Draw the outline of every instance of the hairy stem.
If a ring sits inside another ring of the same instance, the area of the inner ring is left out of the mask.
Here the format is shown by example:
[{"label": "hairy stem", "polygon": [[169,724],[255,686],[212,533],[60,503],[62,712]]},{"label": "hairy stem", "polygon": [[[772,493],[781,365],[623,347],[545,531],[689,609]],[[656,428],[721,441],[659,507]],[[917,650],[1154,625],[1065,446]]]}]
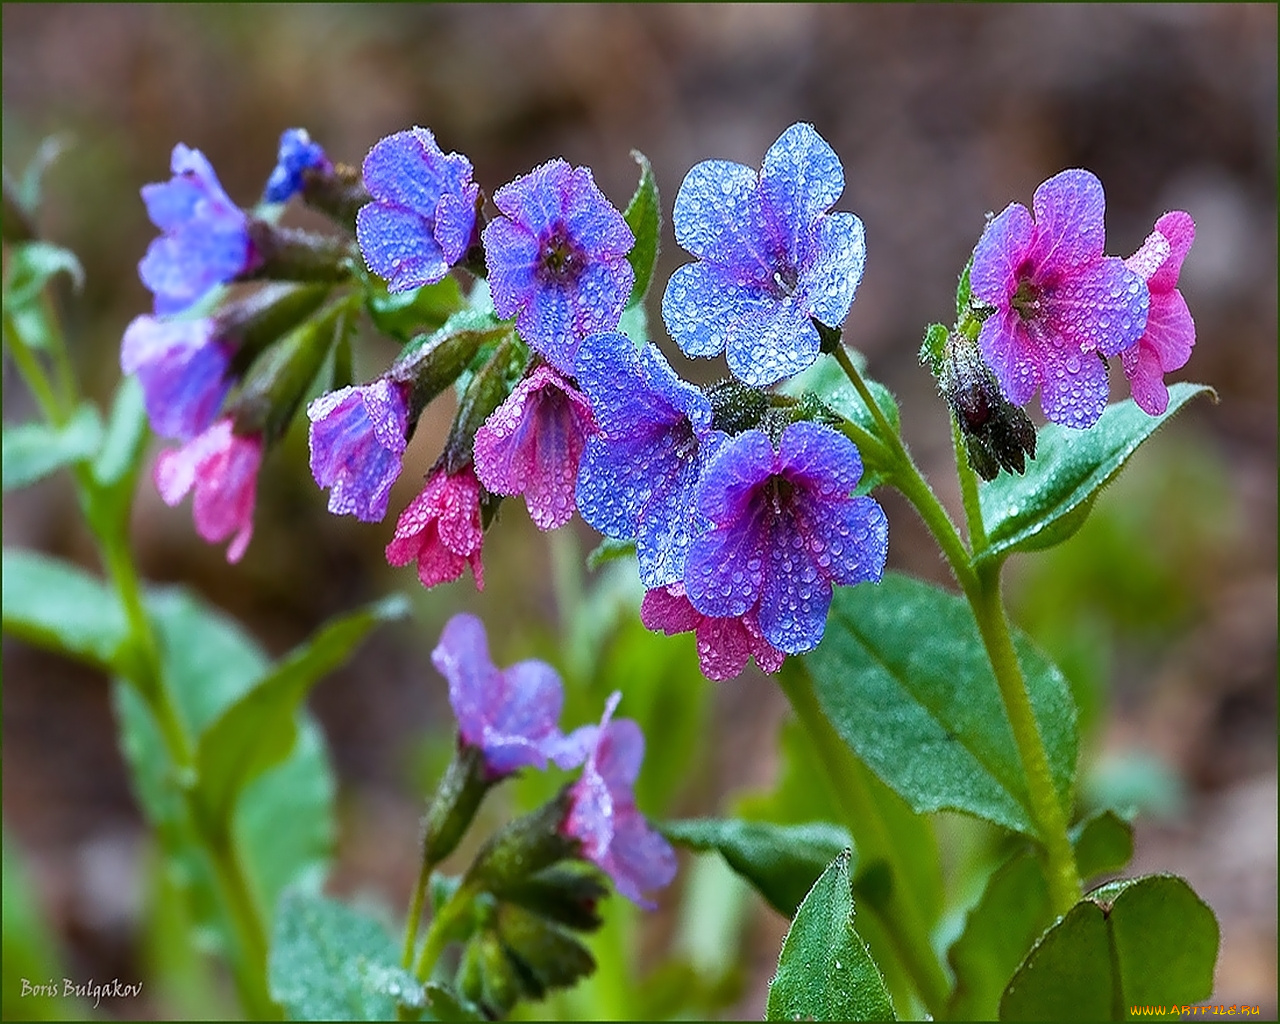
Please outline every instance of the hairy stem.
[{"label": "hairy stem", "polygon": [[951,419],[953,444],[957,469],[969,538],[969,547],[975,554],[985,549],[987,545],[987,538],[981,513],[976,475],[969,461],[961,435],[959,424],[953,415]]}]

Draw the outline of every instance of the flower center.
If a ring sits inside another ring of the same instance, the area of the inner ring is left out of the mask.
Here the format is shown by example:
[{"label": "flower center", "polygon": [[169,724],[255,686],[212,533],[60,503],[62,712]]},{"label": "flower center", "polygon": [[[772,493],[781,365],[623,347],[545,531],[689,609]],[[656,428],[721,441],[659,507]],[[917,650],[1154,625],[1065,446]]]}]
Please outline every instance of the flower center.
[{"label": "flower center", "polygon": [[794,296],[798,283],[798,271],[787,262],[783,262],[775,271],[772,278],[775,294],[784,297]]},{"label": "flower center", "polygon": [[675,447],[674,451],[676,458],[685,462],[697,454],[699,446],[698,440],[689,421],[685,418],[674,429]]},{"label": "flower center", "polygon": [[1010,301],[1012,308],[1016,310],[1023,321],[1027,322],[1038,318],[1042,313],[1041,296],[1041,290],[1031,281],[1023,278]]},{"label": "flower center", "polygon": [[790,504],[795,492],[795,485],[784,477],[777,475],[772,475],[766,483],[764,491],[766,503],[775,518],[781,518],[785,507]]},{"label": "flower center", "polygon": [[570,235],[563,224],[557,224],[548,236],[541,241],[538,262],[538,276],[543,282],[563,285],[575,282],[586,267],[585,253]]}]

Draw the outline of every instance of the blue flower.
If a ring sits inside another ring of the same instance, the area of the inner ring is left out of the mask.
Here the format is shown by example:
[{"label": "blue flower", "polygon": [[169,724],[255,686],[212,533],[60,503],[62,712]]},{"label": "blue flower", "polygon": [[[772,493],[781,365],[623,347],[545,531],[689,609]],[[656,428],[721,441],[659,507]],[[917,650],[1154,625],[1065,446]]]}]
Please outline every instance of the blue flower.
[{"label": "blue flower", "polygon": [[592,333],[616,329],[635,278],[627,257],[635,239],[624,219],[599,190],[588,167],[573,168],[558,158],[498,189],[492,199],[504,216],[494,219],[483,232],[489,283],[496,311],[505,318],[516,317],[519,335],[564,373],[573,374],[575,353],[581,339]]},{"label": "blue flower", "polygon": [[577,503],[584,520],[603,533],[614,538],[636,538],[641,580],[648,589],[681,580],[690,540],[709,526],[696,507],[695,490],[701,472],[725,435],[713,429],[710,401],[696,387],[679,379],[656,347],[649,343],[640,351],[627,336],[611,332],[591,335],[584,340],[577,354],[576,377],[589,401],[600,432],[588,439],[578,476]]},{"label": "blue flower", "polygon": [[472,167],[467,158],[456,153],[444,154],[429,130],[417,127],[388,136],[374,145],[363,163],[364,184],[374,201],[362,207],[357,215],[357,239],[369,269],[387,280],[390,292],[404,291],[440,281],[454,264],[464,257],[473,239],[479,186],[471,182]]},{"label": "blue flower", "polygon": [[217,334],[217,325],[212,318],[189,320],[165,320],[144,314],[134,319],[125,331],[121,349],[121,370],[126,374],[136,374],[143,388],[145,405],[152,428],[160,436],[186,441],[210,428],[232,383],[228,373],[233,346]]},{"label": "blue flower", "polygon": [[346,387],[317,397],[308,408],[312,474],[319,486],[331,489],[327,508],[334,514],[353,514],[362,521],[379,522],[385,517],[391,488],[402,469],[402,457],[405,450],[408,412],[405,394],[401,387],[382,377],[367,385]]},{"label": "blue flower", "polygon": [[808,422],[796,422],[785,429],[776,452],[764,432],[750,429],[723,444],[703,475],[697,492],[700,511],[712,522],[712,530],[692,541],[685,571],[686,594],[696,610],[707,616],[742,617],[758,604],[758,623],[765,640],[780,651],[797,655],[815,647],[822,637],[834,583],[851,584],[881,578],[887,555],[888,527],[884,512],[872,498],[850,496],[863,471],[855,444],[833,429]]},{"label": "blue flower", "polygon": [[273,203],[284,203],[303,189],[303,172],[309,169],[330,169],[332,165],[321,146],[313,142],[305,129],[296,128],[283,131],[280,140],[277,163],[271,174],[264,189],[264,200]]},{"label": "blue flower", "polygon": [[677,242],[700,261],[679,267],[670,279],[662,303],[663,318],[672,337],[689,356],[713,357],[726,350],[729,368],[742,382],[761,388],[805,369],[820,352],[820,337],[810,317],[834,329],[844,322],[866,263],[863,223],[851,213],[826,213],[844,190],[843,170],[836,154],[809,124],[792,125],[766,153],[760,175],[742,164],[717,160],[700,162],[685,177],[675,201],[673,219]]},{"label": "blue flower", "polygon": [[260,260],[249,239],[247,215],[227,197],[207,159],[198,151],[178,143],[172,152],[171,167],[174,177],[168,182],[144,185],[140,191],[152,222],[164,233],[151,243],[139,267],[140,279],[154,295],[154,311],[161,315],[180,312],[200,300],[209,290],[255,268]]}]

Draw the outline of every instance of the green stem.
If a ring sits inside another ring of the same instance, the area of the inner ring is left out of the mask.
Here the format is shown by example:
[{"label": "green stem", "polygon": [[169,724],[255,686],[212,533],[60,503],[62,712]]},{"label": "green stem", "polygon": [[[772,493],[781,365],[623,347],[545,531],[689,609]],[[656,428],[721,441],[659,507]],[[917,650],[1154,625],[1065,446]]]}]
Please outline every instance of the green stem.
[{"label": "green stem", "polygon": [[885,924],[901,960],[930,1014],[937,1019],[945,1009],[950,983],[930,943],[924,912],[900,869],[894,843],[865,785],[861,784],[867,770],[839,736],[820,707],[806,669],[792,658],[777,678],[824,768],[831,792],[851,833],[859,837],[859,846],[863,856],[881,855],[891,864],[894,876]]},{"label": "green stem", "polygon": [[267,988],[267,940],[263,924],[227,829],[228,822],[217,827],[217,831],[205,829],[201,831],[212,860],[216,877],[223,895],[233,934],[236,938],[236,952],[232,958],[237,968],[234,972],[238,992],[250,1017],[259,1020],[279,1020],[281,1015]]},{"label": "green stem", "polygon": [[953,442],[958,476],[969,536],[970,549],[975,553],[980,552],[987,547],[987,538],[981,512],[978,491],[977,479],[967,455],[957,420],[951,416]]},{"label": "green stem", "polygon": [[437,913],[429,926],[413,970],[414,975],[420,982],[425,983],[441,954],[452,937],[454,928],[470,909],[475,893],[471,886],[464,882]]},{"label": "green stem", "polygon": [[1000,594],[999,566],[994,566],[980,574],[980,586],[970,600],[1016,741],[1028,787],[1032,811],[1040,830],[1048,861],[1048,880],[1054,913],[1064,915],[1081,897],[1081,883],[1068,833],[1068,821],[1058,797],[1043,742],[1012,641],[1009,625]]},{"label": "green stem", "polygon": [[412,895],[406,923],[402,954],[402,965],[407,971],[411,966],[420,920],[430,877],[435,865],[430,858],[423,856],[419,874]]},{"label": "green stem", "polygon": [[69,418],[69,414],[58,399],[36,355],[21,337],[8,311],[3,316],[4,336],[15,364],[46,419],[57,428],[63,426]]}]

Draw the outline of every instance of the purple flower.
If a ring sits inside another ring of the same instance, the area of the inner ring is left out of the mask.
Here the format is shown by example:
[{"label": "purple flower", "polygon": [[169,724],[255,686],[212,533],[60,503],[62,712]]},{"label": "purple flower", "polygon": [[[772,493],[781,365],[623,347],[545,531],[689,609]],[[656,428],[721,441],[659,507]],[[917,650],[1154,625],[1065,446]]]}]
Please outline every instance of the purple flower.
[{"label": "purple flower", "polygon": [[328,509],[335,514],[353,514],[362,521],[380,522],[386,514],[391,487],[402,469],[401,457],[406,447],[407,411],[406,396],[401,387],[381,377],[370,384],[348,387],[320,396],[309,405],[311,465],[312,474],[320,488],[331,488]]},{"label": "purple flower", "polygon": [[179,144],[173,149],[171,166],[174,177],[168,182],[145,185],[140,191],[151,220],[163,233],[152,242],[139,266],[140,279],[154,295],[154,309],[157,314],[173,314],[188,308],[213,288],[255,268],[260,261],[248,236],[248,217],[225,194],[208,160],[198,151]]},{"label": "purple flower", "polygon": [[777,650],[764,637],[760,630],[756,608],[741,616],[721,618],[703,615],[690,602],[682,584],[676,583],[647,591],[641,605],[641,620],[647,629],[671,635],[693,631],[696,639],[700,668],[705,677],[712,680],[725,680],[737,677],[753,655],[761,670],[770,674],[780,669],[786,654]]},{"label": "purple flower", "polygon": [[714,527],[691,544],[685,575],[685,588],[692,605],[704,615],[725,618],[743,616],[758,606],[759,627],[768,643],[782,652],[797,654],[813,649],[822,637],[834,583],[851,584],[881,578],[887,554],[888,524],[882,508],[871,498],[850,496],[862,473],[861,457],[853,443],[833,429],[804,421],[787,426],[776,452],[764,432],[749,430],[724,443],[698,485],[698,506]]},{"label": "purple flower", "polygon": [[651,827],[635,805],[634,786],[644,754],[644,737],[637,723],[628,719],[610,720],[622,695],[615,691],[607,702],[600,726],[584,726],[565,738],[554,760],[563,769],[583,762],[582,774],[570,789],[570,806],[560,832],[581,842],[581,855],[609,874],[621,894],[643,908],[653,909],[655,905],[644,897],[644,891],[665,887],[674,879],[677,867],[675,853],[664,837]]},{"label": "purple flower", "polygon": [[1149,311],[1144,332],[1138,343],[1121,353],[1122,363],[1135,403],[1150,415],[1159,415],[1168,408],[1168,391],[1162,375],[1185,366],[1195,343],[1195,325],[1188,308],[1177,286],[1182,263],[1195,238],[1195,224],[1190,215],[1181,210],[1163,214],[1140,249],[1125,261],[1126,266],[1146,281],[1149,292]]},{"label": "purple flower", "polygon": [[575,488],[583,448],[595,428],[587,399],[552,367],[543,364],[521,382],[475,434],[474,462],[477,475],[488,491],[500,494],[524,494],[530,517],[542,531],[560,527],[569,521],[575,509]]},{"label": "purple flower", "polygon": [[154,467],[154,480],[163,501],[174,507],[194,488],[193,516],[198,534],[206,541],[216,544],[233,536],[226,554],[228,562],[238,562],[247,547],[253,532],[253,511],[256,498],[256,479],[262,460],[262,438],[235,435],[231,418],[223,418],[180,448],[161,452]]},{"label": "purple flower", "polygon": [[865,244],[862,222],[851,213],[827,213],[844,189],[844,173],[837,155],[811,125],[799,123],[788,128],[766,153],[759,176],[748,166],[721,160],[703,161],[689,171],[675,200],[673,219],[677,242],[700,261],[676,269],[663,296],[662,314],[670,334],[687,355],[713,357],[726,350],[729,367],[740,380],[752,386],[766,386],[809,367],[820,351],[820,337],[811,317],[834,329],[844,322],[864,270]]},{"label": "purple flower", "polygon": [[472,167],[467,158],[456,153],[443,154],[429,130],[417,127],[388,136],[375,144],[363,162],[364,184],[374,201],[362,207],[357,216],[357,239],[369,269],[387,279],[389,291],[398,292],[441,281],[450,267],[462,259],[473,240],[479,187],[471,181]]},{"label": "purple flower", "polygon": [[399,517],[393,540],[387,545],[385,553],[389,564],[399,567],[415,561],[420,582],[427,588],[460,578],[466,565],[470,565],[478,590],[483,590],[483,568],[481,560],[483,537],[480,504],[480,486],[472,466],[468,464],[453,475],[437,468],[430,474],[424,488]]},{"label": "purple flower", "polygon": [[725,434],[712,429],[712,408],[700,390],[678,378],[657,348],[648,343],[641,351],[624,335],[610,332],[588,336],[577,354],[577,380],[589,398],[600,433],[588,439],[577,484],[577,502],[584,520],[609,537],[636,538],[641,580],[648,589],[681,579],[690,541],[708,525],[697,509],[695,489],[700,474]]},{"label": "purple flower", "polygon": [[543,354],[561,371],[572,376],[577,345],[589,333],[617,328],[635,277],[626,256],[634,244],[634,237],[624,219],[599,190],[588,167],[573,168],[558,158],[498,189],[492,199],[503,215],[486,226],[483,236],[493,302],[501,317],[517,317],[517,328],[524,340]]},{"label": "purple flower", "polygon": [[545,768],[552,751],[564,742],[558,724],[563,702],[562,683],[554,668],[542,661],[526,660],[500,670],[491,662],[484,625],[479,618],[466,613],[454,615],[448,622],[431,657],[436,668],[448,681],[450,702],[457,718],[462,743],[482,750],[489,778],[507,775],[523,767]]},{"label": "purple flower", "polygon": [[233,347],[215,335],[216,322],[209,318],[173,322],[144,314],[134,319],[125,331],[121,349],[121,369],[126,374],[137,374],[143,389],[145,403],[152,429],[163,437],[187,441],[211,425],[232,383],[227,374]]},{"label": "purple flower", "polygon": [[1116,355],[1134,345],[1143,334],[1148,314],[1148,294],[1141,278],[1118,258],[1103,256],[1105,198],[1100,180],[1085,170],[1066,170],[1039,185],[1033,200],[1034,218],[1021,204],[1011,204],[988,224],[974,251],[970,278],[973,297],[996,309],[983,323],[979,339],[982,354],[994,372],[1006,397],[1017,406],[1025,405],[1039,388],[1041,409],[1049,420],[1069,427],[1086,428],[1098,420],[1107,402],[1108,380],[1104,356]]},{"label": "purple flower", "polygon": [[264,190],[264,200],[273,203],[284,203],[303,189],[303,174],[308,169],[331,170],[332,165],[321,145],[313,142],[305,129],[296,128],[283,131],[280,140],[277,164],[271,173]]}]

